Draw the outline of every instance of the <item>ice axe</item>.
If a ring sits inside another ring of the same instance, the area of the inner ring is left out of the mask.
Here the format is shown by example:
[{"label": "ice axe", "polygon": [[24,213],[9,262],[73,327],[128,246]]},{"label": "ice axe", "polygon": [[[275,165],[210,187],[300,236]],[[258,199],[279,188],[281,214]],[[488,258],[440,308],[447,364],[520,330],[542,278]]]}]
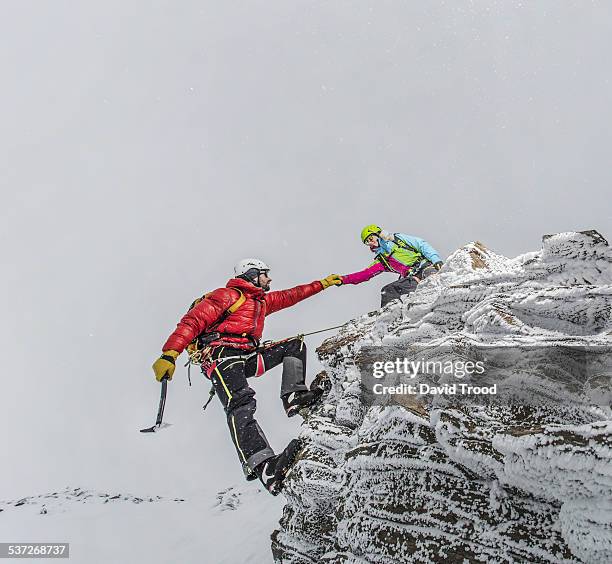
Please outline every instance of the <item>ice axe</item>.
[{"label": "ice axe", "polygon": [[155,425],[151,427],[139,430],[142,433],[153,433],[170,425],[171,424],[166,423],[162,423],[163,415],[165,406],[167,391],[167,383],[168,379],[167,376],[164,376],[161,381],[161,390],[159,406]]}]

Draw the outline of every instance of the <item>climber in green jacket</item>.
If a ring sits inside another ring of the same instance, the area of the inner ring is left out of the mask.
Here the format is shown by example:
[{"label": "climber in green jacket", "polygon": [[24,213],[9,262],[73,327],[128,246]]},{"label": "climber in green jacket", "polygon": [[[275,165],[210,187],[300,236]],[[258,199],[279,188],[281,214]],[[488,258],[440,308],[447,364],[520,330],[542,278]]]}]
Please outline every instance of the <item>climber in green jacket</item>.
[{"label": "climber in green jacket", "polygon": [[360,271],[342,276],[342,284],[360,284],[385,271],[399,274],[399,279],[383,287],[381,291],[381,307],[404,294],[408,294],[414,291],[419,283],[425,278],[439,271],[443,263],[437,251],[423,239],[401,233],[388,233],[375,224],[370,224],[361,230],[361,239],[375,255],[375,260],[371,265]]}]

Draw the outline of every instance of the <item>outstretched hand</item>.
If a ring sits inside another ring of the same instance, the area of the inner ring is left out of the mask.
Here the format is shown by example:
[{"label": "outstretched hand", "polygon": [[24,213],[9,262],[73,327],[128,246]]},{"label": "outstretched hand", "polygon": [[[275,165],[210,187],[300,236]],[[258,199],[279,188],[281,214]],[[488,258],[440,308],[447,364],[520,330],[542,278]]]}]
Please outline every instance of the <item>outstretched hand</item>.
[{"label": "outstretched hand", "polygon": [[336,274],[332,274],[321,280],[320,281],[324,289],[328,288],[328,287],[333,285],[335,286],[342,285],[343,281],[341,276]]}]

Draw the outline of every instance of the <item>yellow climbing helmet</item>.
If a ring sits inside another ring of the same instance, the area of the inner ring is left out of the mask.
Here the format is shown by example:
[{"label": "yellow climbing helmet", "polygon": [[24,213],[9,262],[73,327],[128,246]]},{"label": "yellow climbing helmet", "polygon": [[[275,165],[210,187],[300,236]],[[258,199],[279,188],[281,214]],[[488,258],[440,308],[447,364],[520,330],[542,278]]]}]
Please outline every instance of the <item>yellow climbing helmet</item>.
[{"label": "yellow climbing helmet", "polygon": [[366,240],[371,234],[378,235],[381,233],[382,229],[378,226],[374,224],[370,224],[363,228],[361,232],[361,239],[364,244]]}]

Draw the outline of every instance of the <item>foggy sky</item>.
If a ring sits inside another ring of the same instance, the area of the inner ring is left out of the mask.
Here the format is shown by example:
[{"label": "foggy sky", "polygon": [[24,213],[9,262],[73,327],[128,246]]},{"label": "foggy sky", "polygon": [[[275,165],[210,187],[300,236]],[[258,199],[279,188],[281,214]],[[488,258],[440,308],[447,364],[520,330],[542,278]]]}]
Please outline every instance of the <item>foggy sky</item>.
[{"label": "foggy sky", "polygon": [[[194,298],[227,282],[236,261],[253,255],[270,263],[276,289],[364,268],[372,257],[359,240],[359,230],[368,223],[426,238],[445,257],[468,241],[478,240],[507,257],[539,249],[542,234],[593,228],[612,236],[610,193],[612,4],[605,2],[414,2],[384,1],[118,2],[3,2],[0,22],[2,217],[0,229],[3,262],[1,287],[3,366],[0,418],[1,442],[8,454],[0,472],[0,497],[7,499],[69,485],[105,488],[110,482],[137,494],[193,491],[206,483],[222,488],[242,478],[219,404],[199,413],[209,388],[196,373],[190,390],[180,366],[168,392],[167,419],[175,424],[163,435],[143,438],[136,429],[153,424],[159,388],[149,368],[176,322]],[[358,287],[333,288],[267,320],[266,338],[278,338],[341,323],[379,306],[379,288],[394,278],[383,275]],[[299,432],[299,421],[285,419],[278,396],[280,373],[276,369],[256,383],[260,422],[277,450]],[[312,352],[321,337],[307,340]]]}]

